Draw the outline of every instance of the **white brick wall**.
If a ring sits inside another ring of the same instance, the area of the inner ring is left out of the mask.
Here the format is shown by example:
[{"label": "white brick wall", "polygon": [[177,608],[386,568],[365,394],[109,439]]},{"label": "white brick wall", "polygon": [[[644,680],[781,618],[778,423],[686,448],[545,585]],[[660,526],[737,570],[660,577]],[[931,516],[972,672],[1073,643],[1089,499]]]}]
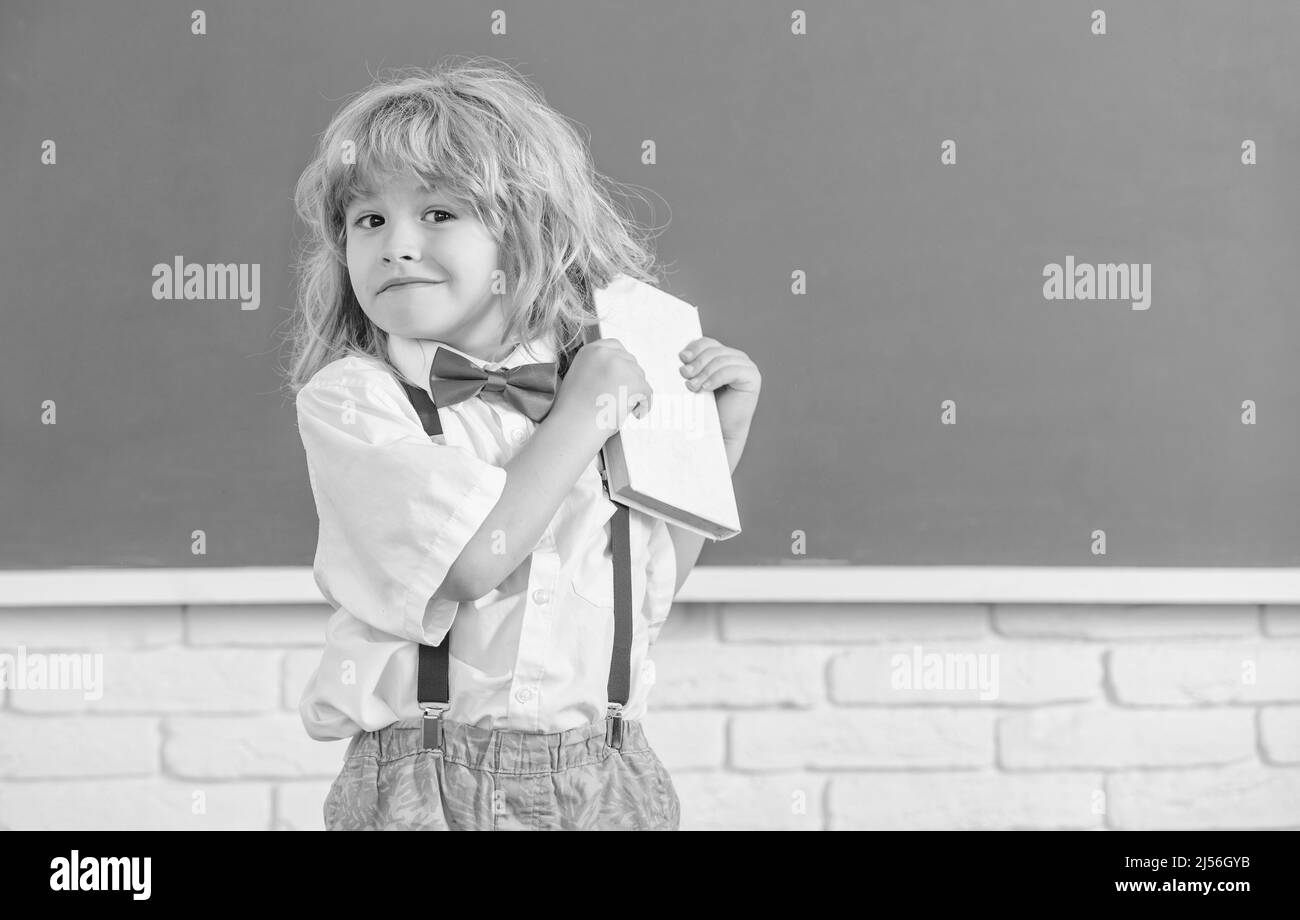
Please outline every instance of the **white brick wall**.
[{"label": "white brick wall", "polygon": [[[653,651],[657,678],[645,731],[670,771],[681,799],[683,829],[1018,828],[1105,829],[1300,828],[1300,607],[1085,607],[1081,606],[678,604]],[[345,743],[308,739],[295,713],[299,692],[315,663],[328,608],[322,607],[140,607],[0,609],[0,652],[101,654],[105,692],[96,700],[80,690],[0,689],[0,828],[321,828],[321,803],[340,766]],[[938,685],[897,686],[898,662],[936,653],[949,662],[996,662],[996,695],[946,679]]]}]

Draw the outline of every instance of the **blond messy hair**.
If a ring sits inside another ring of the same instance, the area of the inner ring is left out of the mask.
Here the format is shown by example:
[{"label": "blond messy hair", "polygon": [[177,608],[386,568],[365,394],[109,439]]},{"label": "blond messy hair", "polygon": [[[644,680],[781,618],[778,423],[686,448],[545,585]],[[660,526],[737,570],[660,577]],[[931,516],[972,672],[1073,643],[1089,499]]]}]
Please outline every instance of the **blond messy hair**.
[{"label": "blond messy hair", "polygon": [[[604,286],[620,273],[659,285],[648,235],[611,205],[611,192],[625,187],[597,173],[585,141],[569,121],[547,104],[541,92],[511,68],[492,59],[470,58],[462,64],[451,58],[433,69],[403,69],[375,82],[343,105],[333,116],[295,187],[295,208],[310,231],[297,264],[296,307],[292,323],[288,386],[295,395],[318,370],[338,358],[354,353],[376,357],[389,367],[386,333],[366,316],[354,294],[347,269],[345,212],[353,198],[375,192],[386,178],[412,174],[470,206],[501,248],[508,296],[506,342],[547,337],[559,356],[576,346],[591,315],[589,291]],[[343,162],[348,141],[356,152],[352,162]]]}]

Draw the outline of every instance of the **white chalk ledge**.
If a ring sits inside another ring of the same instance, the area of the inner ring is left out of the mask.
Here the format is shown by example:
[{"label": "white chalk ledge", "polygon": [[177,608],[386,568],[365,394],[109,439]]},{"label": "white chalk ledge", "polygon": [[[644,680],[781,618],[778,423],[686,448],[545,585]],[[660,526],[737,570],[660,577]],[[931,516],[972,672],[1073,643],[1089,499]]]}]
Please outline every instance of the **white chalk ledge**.
[{"label": "white chalk ledge", "polygon": [[[942,603],[1196,604],[1300,604],[1300,568],[1193,568],[913,566],[698,566],[675,598],[678,603]],[[31,571],[0,571],[0,607],[236,604],[259,605],[324,603],[309,567],[78,569]]]}]

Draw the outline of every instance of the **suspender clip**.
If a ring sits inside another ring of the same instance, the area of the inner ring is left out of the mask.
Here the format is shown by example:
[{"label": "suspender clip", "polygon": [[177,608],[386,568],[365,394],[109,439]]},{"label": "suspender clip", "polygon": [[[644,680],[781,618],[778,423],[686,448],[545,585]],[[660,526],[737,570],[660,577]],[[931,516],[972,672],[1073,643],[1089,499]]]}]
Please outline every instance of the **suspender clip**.
[{"label": "suspender clip", "polygon": [[623,731],[622,704],[611,702],[608,707],[607,718],[607,735],[606,740],[608,745],[622,751]]},{"label": "suspender clip", "polygon": [[440,702],[420,702],[420,706],[423,712],[423,748],[441,752],[443,739],[442,726],[442,718],[444,714],[450,707],[450,703]]}]

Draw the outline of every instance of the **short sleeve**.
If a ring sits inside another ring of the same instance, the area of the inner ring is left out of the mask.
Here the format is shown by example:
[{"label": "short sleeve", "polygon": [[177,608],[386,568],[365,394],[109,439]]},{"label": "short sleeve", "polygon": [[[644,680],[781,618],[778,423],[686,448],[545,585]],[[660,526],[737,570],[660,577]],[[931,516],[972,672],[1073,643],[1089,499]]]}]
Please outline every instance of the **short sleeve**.
[{"label": "short sleeve", "polygon": [[675,593],[676,581],[676,560],[675,551],[669,531],[669,526],[663,519],[655,519],[649,541],[645,606],[645,613],[650,623],[648,633],[650,646],[654,644],[669,614]]},{"label": "short sleeve", "polygon": [[314,575],[327,600],[380,631],[423,644],[438,645],[449,630],[459,605],[455,600],[432,599],[457,558],[499,500],[506,482],[506,471],[457,446],[433,441],[421,427],[419,418],[392,375],[356,360],[344,359],[323,370],[298,392],[296,403],[299,428],[320,523]]}]

